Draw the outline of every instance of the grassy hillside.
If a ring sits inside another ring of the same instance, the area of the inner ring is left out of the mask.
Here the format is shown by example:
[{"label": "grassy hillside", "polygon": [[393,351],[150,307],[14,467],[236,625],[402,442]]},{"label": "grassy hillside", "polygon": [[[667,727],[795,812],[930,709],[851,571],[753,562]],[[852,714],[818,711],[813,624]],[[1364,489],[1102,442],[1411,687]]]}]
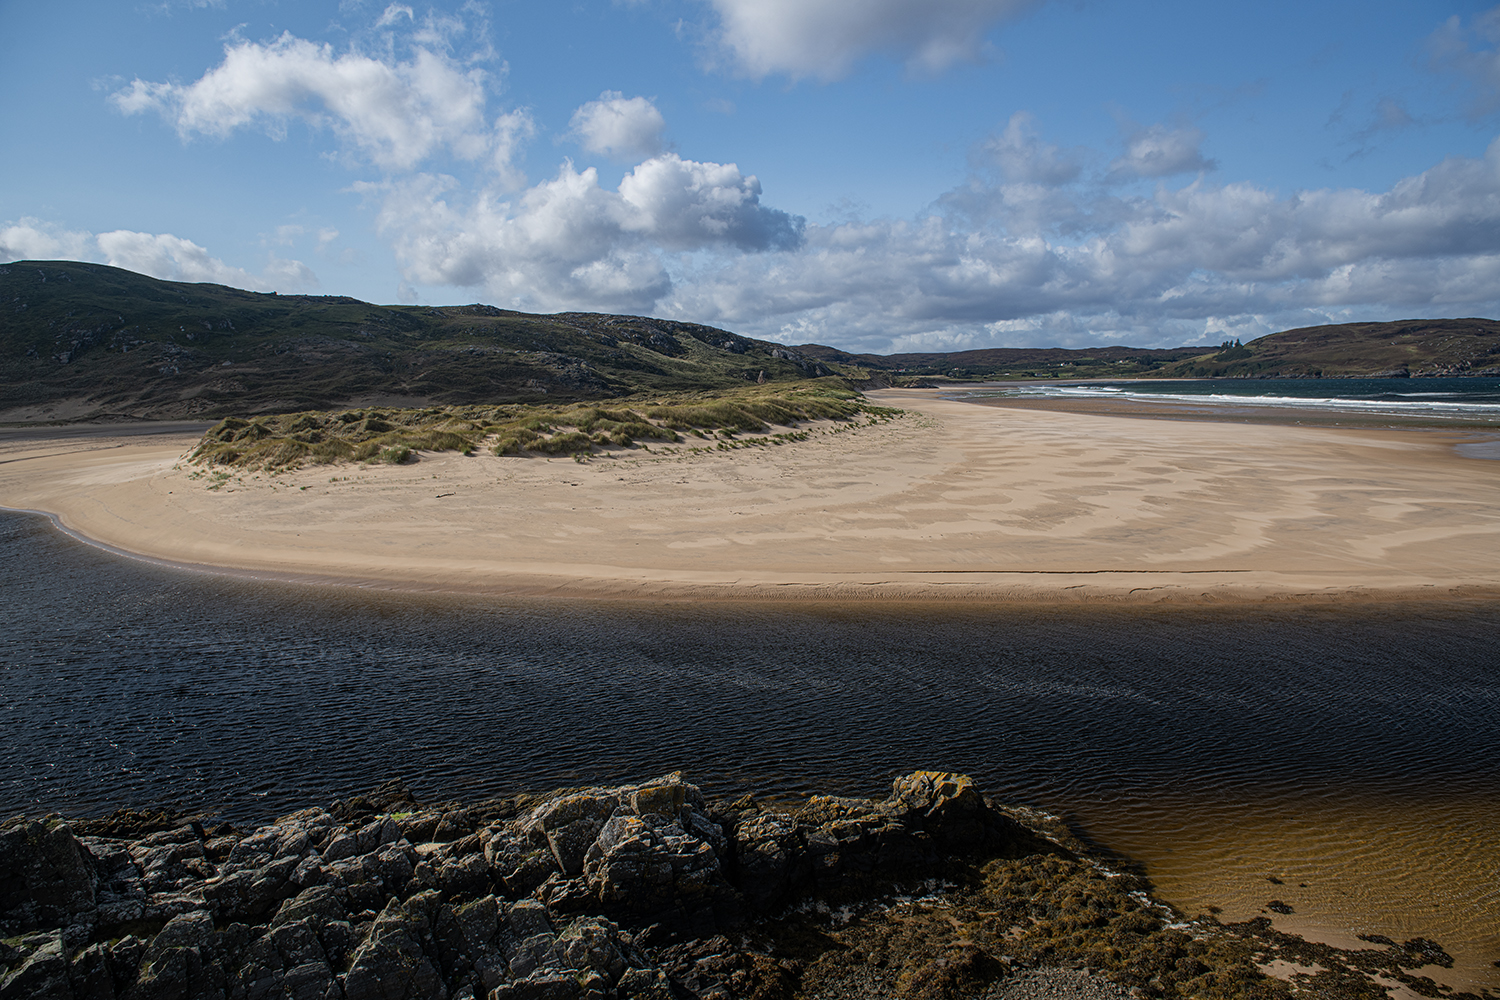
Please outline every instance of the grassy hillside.
[{"label": "grassy hillside", "polygon": [[830,364],[858,365],[876,372],[938,378],[999,380],[1032,378],[1211,377],[1243,378],[1500,375],[1500,322],[1486,319],[1438,319],[1332,325],[1295,329],[1265,336],[1246,344],[1228,343],[1216,348],[1189,347],[1159,350],[1112,347],[1078,351],[1055,349],[991,349],[943,354],[855,355],[819,345],[801,345],[797,351]]},{"label": "grassy hillside", "polygon": [[830,366],[790,349],[705,326],[647,318],[580,313],[534,315],[479,305],[456,307],[378,306],[343,297],[263,294],[209,284],[170,283],[108,266],[73,262],[31,261],[0,265],[0,420],[103,416],[167,418],[339,409],[343,407],[602,400],[638,393],[726,389],[758,382],[787,383],[832,375]]},{"label": "grassy hillside", "polygon": [[1500,376],[1500,321],[1477,319],[1408,320],[1377,323],[1358,323],[1301,328],[1264,336],[1241,346],[1224,344],[1219,350],[1163,367],[1160,374],[1168,376],[1253,378],[1393,376],[1399,377],[1485,375]]}]

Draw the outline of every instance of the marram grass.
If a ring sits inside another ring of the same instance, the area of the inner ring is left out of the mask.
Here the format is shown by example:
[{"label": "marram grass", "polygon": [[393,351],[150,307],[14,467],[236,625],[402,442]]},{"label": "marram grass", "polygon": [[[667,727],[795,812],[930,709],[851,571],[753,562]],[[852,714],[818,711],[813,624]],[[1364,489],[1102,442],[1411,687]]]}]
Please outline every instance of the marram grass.
[{"label": "marram grass", "polygon": [[605,404],[581,403],[566,406],[527,404],[446,406],[410,409],[375,407],[337,411],[308,411],[251,418],[228,417],[207,432],[190,457],[194,463],[281,472],[307,465],[352,462],[405,463],[423,451],[457,451],[468,454],[484,449],[499,455],[583,456],[612,449],[631,449],[648,442],[681,443],[684,435],[726,443],[741,435],[764,436],[775,441],[798,440],[806,435],[772,433],[773,426],[792,427],[814,420],[850,420],[859,414],[882,420],[899,411],[872,405],[835,379],[802,382],[795,387],[758,387],[712,393],[647,394]]}]

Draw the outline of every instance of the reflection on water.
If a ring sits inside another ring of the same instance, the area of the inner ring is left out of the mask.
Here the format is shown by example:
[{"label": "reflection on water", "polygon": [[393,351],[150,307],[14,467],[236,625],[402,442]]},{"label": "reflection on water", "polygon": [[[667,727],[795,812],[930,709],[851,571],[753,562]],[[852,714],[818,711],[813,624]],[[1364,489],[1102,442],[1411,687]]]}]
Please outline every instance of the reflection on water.
[{"label": "reflection on water", "polygon": [[1470,984],[1500,985],[1500,902],[1496,897],[1500,819],[1500,606],[1467,604],[1130,608],[813,604],[661,604],[428,597],[254,582],[168,570],[116,558],[64,538],[39,517],[0,517],[0,626],[11,639],[0,652],[0,809],[92,814],[124,805],[175,803],[248,822],[359,791],[399,774],[424,798],[463,798],[586,781],[624,781],[684,767],[715,794],[752,789],[880,794],[892,775],[923,766],[968,771],[997,797],[1062,813],[1085,835],[1140,862],[1166,897],[1193,913],[1214,904],[1239,920],[1278,898],[1294,908],[1277,925],[1438,939],[1456,955]]}]

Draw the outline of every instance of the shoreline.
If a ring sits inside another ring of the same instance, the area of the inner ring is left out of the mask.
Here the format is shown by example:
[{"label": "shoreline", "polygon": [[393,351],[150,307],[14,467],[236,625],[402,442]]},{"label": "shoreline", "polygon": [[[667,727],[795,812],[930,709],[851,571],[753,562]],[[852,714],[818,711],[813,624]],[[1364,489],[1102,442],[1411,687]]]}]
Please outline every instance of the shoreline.
[{"label": "shoreline", "polygon": [[587,462],[427,453],[410,466],[310,466],[289,474],[213,473],[182,461],[197,435],[85,433],[0,440],[0,508],[43,512],[70,535],[114,552],[174,567],[258,578],[419,592],[667,600],[858,600],[1140,604],[1492,599],[1500,598],[1500,522],[1486,499],[1500,492],[1500,466],[1453,453],[1456,434],[1179,420],[1118,420],[1120,415],[945,398],[928,390],[882,390],[871,397],[908,413],[887,426],[822,423],[807,442],[706,454],[644,449],[594,457]]},{"label": "shoreline", "polygon": [[[154,994],[172,983],[184,951],[228,986],[317,980],[324,995],[374,996],[371,985],[390,980],[410,994],[516,998],[537,995],[656,997],[984,996],[1020,1000],[1040,976],[1054,1000],[1252,996],[1288,998],[1307,989],[1484,999],[1494,995],[1480,978],[1433,990],[1455,962],[1438,941],[1370,936],[1333,943],[1309,940],[1263,916],[1237,922],[1179,910],[1161,899],[1150,882],[1080,844],[1056,818],[998,804],[961,773],[919,771],[894,779],[888,797],[711,798],[679,772],[637,784],[572,788],[472,802],[420,803],[401,782],[244,828],[184,814],[122,810],[97,820],[9,820],[0,825],[0,852],[21,875],[0,907],[0,928],[14,935],[0,954],[5,987],[18,995],[96,996],[100,969],[112,995]],[[294,934],[300,958],[279,962]]]}]

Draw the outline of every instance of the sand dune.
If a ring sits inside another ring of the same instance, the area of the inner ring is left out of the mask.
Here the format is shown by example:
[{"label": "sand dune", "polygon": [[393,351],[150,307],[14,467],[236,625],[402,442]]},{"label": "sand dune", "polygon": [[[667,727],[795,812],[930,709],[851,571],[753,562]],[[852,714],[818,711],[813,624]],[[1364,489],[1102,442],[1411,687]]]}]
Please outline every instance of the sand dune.
[{"label": "sand dune", "polygon": [[121,550],[177,562],[414,589],[619,596],[969,598],[1060,601],[1238,600],[1500,594],[1500,462],[1460,457],[1440,433],[1151,420],[987,406],[944,400],[929,390],[888,390],[872,395],[909,415],[874,426],[819,425],[806,443],[699,454],[625,451],[590,461],[429,453],[407,466],[315,466],[280,476],[244,473],[211,491],[211,476],[181,460],[196,437],[34,439],[0,444],[0,505],[53,512],[68,529]]}]

